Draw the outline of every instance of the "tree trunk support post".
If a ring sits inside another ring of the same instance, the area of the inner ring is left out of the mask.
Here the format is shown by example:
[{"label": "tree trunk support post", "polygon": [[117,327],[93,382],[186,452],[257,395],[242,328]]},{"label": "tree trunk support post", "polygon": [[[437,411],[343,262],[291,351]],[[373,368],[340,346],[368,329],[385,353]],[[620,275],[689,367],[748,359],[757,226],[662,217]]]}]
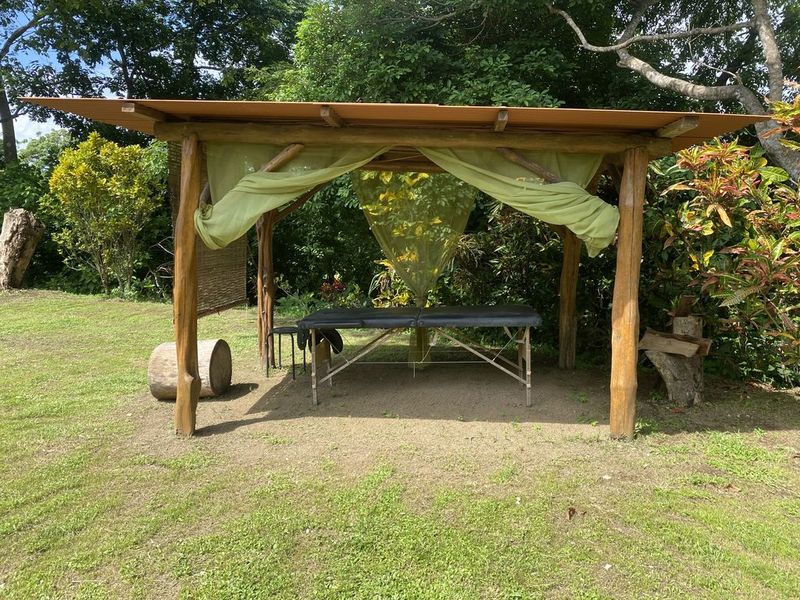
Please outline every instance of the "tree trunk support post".
[{"label": "tree trunk support post", "polygon": [[[263,368],[267,373],[269,367],[275,367],[274,342],[269,333],[274,327],[274,311],[276,292],[273,263],[273,233],[274,225],[279,219],[279,210],[273,210],[263,214],[257,223],[258,244],[257,293],[259,337],[259,354]],[[261,167],[260,172],[271,172],[276,171],[296,157],[304,148],[303,144],[291,143],[269,161]]]},{"label": "tree trunk support post", "polygon": [[572,231],[564,228],[562,233],[563,251],[563,260],[560,280],[559,303],[559,368],[571,370],[575,368],[576,357],[577,313],[576,309],[578,276],[582,243]]},{"label": "tree trunk support post", "polygon": [[177,358],[177,393],[175,409],[175,429],[177,435],[190,436],[195,433],[197,405],[201,386],[198,369],[197,334],[197,297],[198,293],[197,272],[196,232],[194,226],[194,214],[198,207],[201,190],[201,151],[197,134],[189,134],[183,139],[182,146],[180,199],[175,228],[173,308]]},{"label": "tree trunk support post", "polygon": [[612,438],[633,438],[634,432],[636,405],[639,319],[638,292],[642,251],[643,208],[649,157],[646,148],[635,148],[625,152],[619,201],[620,221],[617,246],[617,256],[612,311],[612,358],[610,388],[610,433]]},{"label": "tree trunk support post", "polygon": [[260,218],[257,225],[258,239],[258,271],[257,276],[259,327],[259,353],[261,357],[262,365],[266,372],[270,367],[275,368],[276,362],[273,337],[268,334],[274,328],[274,312],[276,293],[273,260],[273,232],[278,212],[274,210],[266,213]]}]

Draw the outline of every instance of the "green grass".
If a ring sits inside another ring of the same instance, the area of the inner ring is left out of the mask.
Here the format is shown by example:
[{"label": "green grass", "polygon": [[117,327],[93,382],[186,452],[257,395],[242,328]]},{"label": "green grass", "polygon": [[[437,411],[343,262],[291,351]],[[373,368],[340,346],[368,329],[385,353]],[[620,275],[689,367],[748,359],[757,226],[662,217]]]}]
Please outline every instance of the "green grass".
[{"label": "green grass", "polygon": [[[473,485],[399,471],[390,458],[344,477],[334,455],[320,458],[320,472],[303,474],[290,467],[268,472],[235,464],[210,441],[187,440],[174,443],[169,422],[164,424],[165,450],[156,443],[139,443],[125,406],[144,394],[148,354],[156,344],[171,337],[171,311],[167,305],[130,303],[53,293],[26,293],[0,296],[0,517],[0,597],[7,598],[466,598],[800,598],[800,460],[796,456],[798,430],[663,434],[655,420],[640,420],[641,438],[629,444],[579,436],[552,438],[547,425],[510,422],[509,434],[556,448],[552,458],[538,456],[533,446],[500,458],[494,469],[472,472]],[[235,357],[255,357],[255,313],[236,309],[201,321],[200,336],[228,339]],[[290,451],[299,441],[267,432],[258,438],[267,452]],[[404,453],[425,455],[425,448],[415,445],[412,421]],[[765,402],[752,410],[786,410],[786,403]],[[740,400],[734,399],[719,410],[736,414]]]}]

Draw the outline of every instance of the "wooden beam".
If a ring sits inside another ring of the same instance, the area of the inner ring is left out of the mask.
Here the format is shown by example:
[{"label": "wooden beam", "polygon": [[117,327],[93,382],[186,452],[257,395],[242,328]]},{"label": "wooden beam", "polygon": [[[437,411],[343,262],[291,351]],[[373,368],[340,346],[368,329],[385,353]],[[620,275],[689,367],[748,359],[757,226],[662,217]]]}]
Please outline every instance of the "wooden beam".
[{"label": "wooden beam", "polygon": [[177,434],[187,436],[194,435],[196,423],[196,412],[201,384],[198,371],[197,344],[197,267],[196,234],[194,224],[194,215],[199,203],[201,176],[201,151],[197,135],[191,133],[183,140],[181,166],[181,187],[178,214],[175,227],[173,306],[177,359],[177,394],[175,410],[175,429]]},{"label": "wooden beam", "polygon": [[302,151],[306,147],[302,144],[296,143],[292,143],[285,148],[268,162],[263,165],[260,171],[265,172],[270,172],[276,170],[290,161]]},{"label": "wooden beam", "polygon": [[560,177],[548,169],[526,158],[511,148],[501,147],[496,150],[508,160],[532,172],[547,183],[556,183],[561,181]]},{"label": "wooden beam", "polygon": [[121,112],[129,114],[133,114],[142,118],[157,122],[162,122],[168,120],[168,116],[164,113],[158,110],[132,102],[127,102],[122,105]]},{"label": "wooden beam", "polygon": [[390,160],[374,160],[361,167],[362,170],[373,171],[413,172],[440,173],[446,171],[434,163],[420,160],[414,161]]},{"label": "wooden beam", "polygon": [[161,139],[178,140],[188,133],[196,133],[201,140],[214,142],[275,143],[329,144],[336,143],[357,145],[471,148],[491,148],[504,147],[525,150],[547,150],[570,153],[599,153],[603,154],[620,152],[636,147],[646,147],[652,158],[672,153],[671,141],[642,134],[612,134],[529,132],[506,132],[386,127],[351,127],[337,128],[303,125],[282,125],[266,123],[226,122],[201,123],[197,122],[163,122],[154,124],[155,136]]},{"label": "wooden beam", "polygon": [[699,117],[695,116],[685,116],[659,129],[655,133],[656,137],[663,138],[674,138],[695,129],[699,126]]},{"label": "wooden beam", "polygon": [[645,148],[634,148],[625,153],[619,201],[620,220],[617,247],[617,256],[612,311],[612,358],[610,388],[610,433],[613,438],[633,438],[636,408],[639,317],[638,294],[642,253],[643,208],[648,164],[648,154]]},{"label": "wooden beam", "polygon": [[575,368],[576,356],[577,321],[577,291],[580,259],[582,243],[573,232],[564,227],[564,231],[561,235],[563,246],[563,257],[559,293],[559,368],[571,370]]},{"label": "wooden beam", "polygon": [[346,126],[347,124],[335,110],[335,109],[327,105],[323,105],[320,110],[320,114],[322,118],[326,123],[332,127],[341,128]]},{"label": "wooden beam", "polygon": [[300,208],[306,203],[319,191],[328,185],[328,182],[317,186],[301,195],[292,203],[278,210],[273,223],[276,223],[281,221]]},{"label": "wooden beam", "polygon": [[504,131],[507,125],[508,121],[508,109],[500,109],[497,114],[494,124],[494,131],[499,133]]}]

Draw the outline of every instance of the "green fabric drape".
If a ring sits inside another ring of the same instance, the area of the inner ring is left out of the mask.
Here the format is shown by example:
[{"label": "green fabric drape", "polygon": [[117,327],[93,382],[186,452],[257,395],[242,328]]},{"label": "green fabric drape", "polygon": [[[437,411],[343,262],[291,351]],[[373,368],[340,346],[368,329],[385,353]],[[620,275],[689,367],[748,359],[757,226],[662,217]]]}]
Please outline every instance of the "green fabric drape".
[{"label": "green fabric drape", "polygon": [[[276,172],[265,173],[257,171],[283,148],[269,144],[213,143],[207,146],[209,178],[214,205],[200,207],[195,215],[195,226],[201,239],[209,248],[221,248],[242,236],[265,212],[283,206],[314,187],[360,167],[387,150],[387,147],[329,145],[307,146],[291,161]],[[566,226],[585,242],[590,256],[595,256],[613,240],[619,218],[617,209],[583,190],[599,167],[602,156],[596,155],[562,154],[548,152],[526,152],[522,154],[559,175],[565,182],[546,185],[524,168],[511,162],[492,149],[464,149],[418,148],[424,155],[451,174],[502,202],[548,223]]]},{"label": "green fabric drape", "polygon": [[213,204],[202,207],[195,213],[195,227],[204,244],[213,249],[222,248],[244,235],[262,214],[291,202],[303,193],[321,184],[359,168],[388,148],[373,146],[341,146],[337,145],[307,146],[293,159],[277,171],[261,173],[260,168],[284,148],[268,144],[212,143],[207,146],[208,175]]},{"label": "green fabric drape", "polygon": [[448,174],[433,174],[410,172],[382,172],[360,171],[352,174],[353,185],[371,229],[388,260],[400,277],[414,294],[418,305],[424,305],[428,293],[434,286],[444,266],[452,257],[474,205],[477,189]]},{"label": "green fabric drape", "polygon": [[470,149],[418,148],[421,152],[436,164],[455,176],[498,200],[547,223],[566,226],[585,242],[590,256],[595,256],[613,241],[619,219],[618,209],[590,194],[584,189],[596,172],[602,160],[602,155],[564,154],[549,152],[519,152],[529,159],[547,168],[565,181],[547,185],[523,167],[511,162],[492,149]]}]

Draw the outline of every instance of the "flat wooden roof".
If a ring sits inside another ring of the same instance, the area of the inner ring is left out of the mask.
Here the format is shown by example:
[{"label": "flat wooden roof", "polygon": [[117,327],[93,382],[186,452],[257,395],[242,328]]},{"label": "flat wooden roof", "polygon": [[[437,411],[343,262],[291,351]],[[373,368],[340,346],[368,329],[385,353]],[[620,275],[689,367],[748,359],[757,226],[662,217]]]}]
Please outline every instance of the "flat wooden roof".
[{"label": "flat wooden roof", "polygon": [[591,109],[466,106],[454,106],[423,104],[284,102],[81,98],[22,97],[27,102],[152,135],[157,135],[156,123],[253,123],[295,126],[348,127],[363,129],[451,130],[521,133],[530,132],[546,133],[630,135],[641,134],[670,139],[673,151],[728,133],[734,132],[768,117],[759,115]]}]

